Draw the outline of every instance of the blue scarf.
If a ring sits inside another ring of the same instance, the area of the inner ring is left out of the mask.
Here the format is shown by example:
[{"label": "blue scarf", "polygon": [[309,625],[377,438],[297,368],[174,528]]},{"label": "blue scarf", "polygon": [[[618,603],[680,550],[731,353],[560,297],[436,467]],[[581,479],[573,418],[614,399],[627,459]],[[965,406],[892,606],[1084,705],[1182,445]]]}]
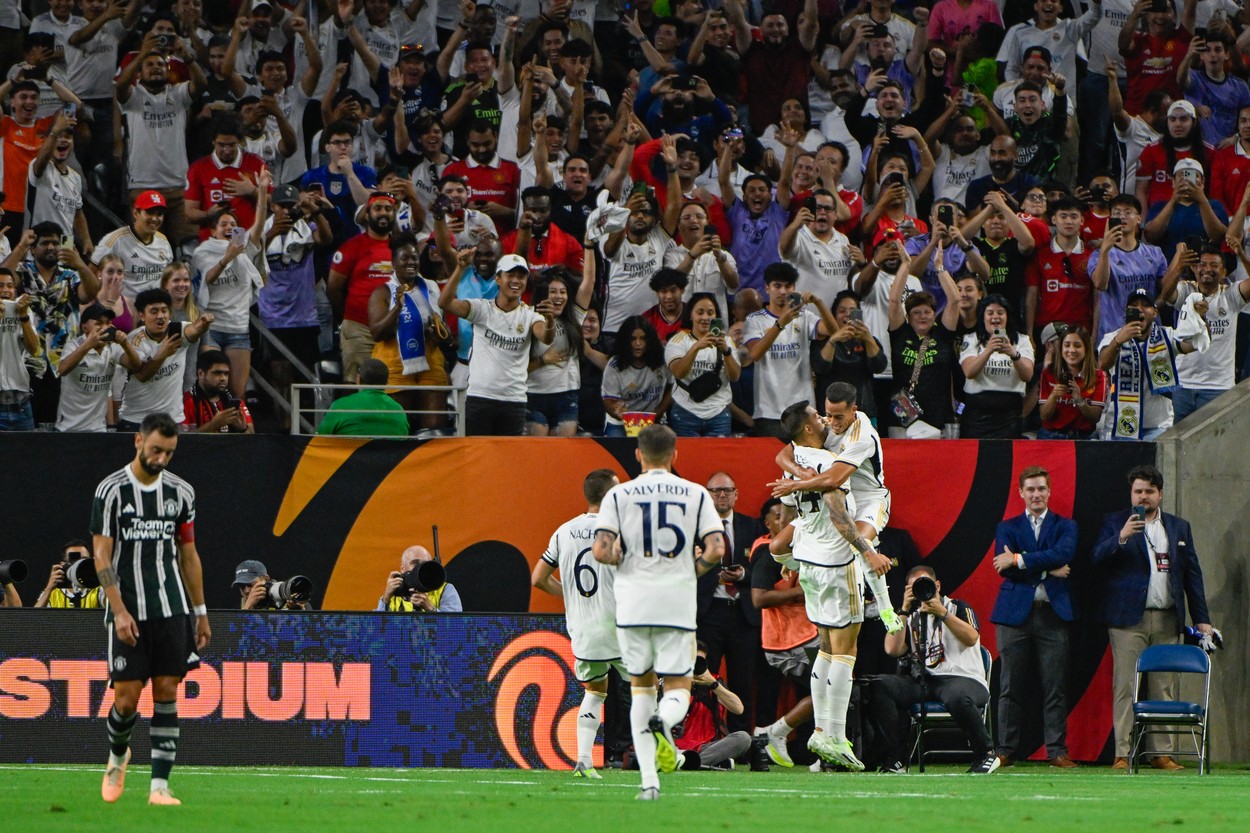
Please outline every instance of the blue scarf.
[{"label": "blue scarf", "polygon": [[[417,278],[415,289],[404,292],[402,309],[399,314],[396,336],[404,373],[410,375],[426,371],[430,368],[426,357],[425,334],[425,323],[433,314],[428,288],[423,279]],[[396,293],[402,288],[392,284],[392,304]]]},{"label": "blue scarf", "polygon": [[1134,340],[1122,345],[1115,369],[1114,385],[1112,437],[1119,439],[1140,439],[1143,433],[1144,394],[1147,390],[1154,395],[1169,395],[1178,388],[1178,376],[1175,363],[1176,347],[1171,334],[1162,326],[1156,324],[1151,330],[1145,342]]}]

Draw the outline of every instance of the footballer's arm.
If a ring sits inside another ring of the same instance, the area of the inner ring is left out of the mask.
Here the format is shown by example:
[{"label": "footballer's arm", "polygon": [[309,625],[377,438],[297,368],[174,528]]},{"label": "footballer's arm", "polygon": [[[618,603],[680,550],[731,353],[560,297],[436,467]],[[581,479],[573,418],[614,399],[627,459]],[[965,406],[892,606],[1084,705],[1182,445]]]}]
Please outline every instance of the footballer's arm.
[{"label": "footballer's arm", "polygon": [[620,564],[621,556],[617,533],[606,530],[598,530],[592,546],[592,554],[596,561],[604,564],[615,565]]},{"label": "footballer's arm", "polygon": [[131,646],[137,644],[138,632],[137,623],[126,607],[121,595],[112,561],[114,538],[96,534],[93,538],[94,561],[100,586],[107,598],[109,607],[113,614],[114,630],[119,639]]},{"label": "footballer's arm", "polygon": [[531,585],[549,594],[557,596],[562,596],[562,586],[560,581],[553,575],[555,567],[544,560],[540,558],[533,569],[531,579]]},{"label": "footballer's arm", "polygon": [[207,646],[211,638],[211,631],[205,609],[202,575],[202,565],[194,540],[188,540],[179,545],[179,565],[183,580],[192,603],[195,619],[196,649],[201,650]]},{"label": "footballer's arm", "polygon": [[723,531],[717,530],[706,534],[703,539],[703,547],[701,553],[695,555],[696,572],[700,576],[704,575],[714,568],[721,566],[725,550],[725,537]]},{"label": "footballer's arm", "polygon": [[[827,492],[841,488],[857,467],[845,462],[836,462],[828,469],[822,472],[799,468],[793,461],[793,446],[786,446],[777,456],[778,464],[791,473],[802,478],[797,480],[784,479],[768,484],[774,497],[780,497],[798,491]],[[789,466],[785,465],[781,460],[789,452]]]}]

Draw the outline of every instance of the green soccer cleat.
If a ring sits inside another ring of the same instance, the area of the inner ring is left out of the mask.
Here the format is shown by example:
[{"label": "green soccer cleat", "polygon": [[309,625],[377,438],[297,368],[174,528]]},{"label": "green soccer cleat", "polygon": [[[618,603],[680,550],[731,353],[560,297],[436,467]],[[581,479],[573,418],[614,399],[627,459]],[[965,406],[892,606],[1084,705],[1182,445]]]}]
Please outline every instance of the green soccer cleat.
[{"label": "green soccer cleat", "polygon": [[902,630],[905,626],[904,620],[891,608],[882,606],[880,610],[881,619],[886,628],[888,634],[896,633]]},{"label": "green soccer cleat", "polygon": [[794,767],[794,761],[789,755],[785,736],[777,736],[770,733],[767,736],[767,741],[766,750],[769,757],[775,764],[788,768]]},{"label": "green soccer cleat", "polygon": [[832,740],[825,732],[813,732],[807,743],[808,750],[814,753],[822,760],[831,763],[840,762]]},{"label": "green soccer cleat", "polygon": [[852,745],[849,740],[844,740],[832,742],[831,746],[835,758],[834,762],[842,765],[854,771],[864,771],[865,765],[855,756]]},{"label": "green soccer cleat", "polygon": [[602,780],[601,774],[593,767],[589,767],[580,761],[577,762],[573,771],[573,775],[574,779]]},{"label": "green soccer cleat", "polygon": [[684,762],[684,756],[675,746],[664,730],[663,723],[659,716],[655,715],[649,720],[649,728],[656,740],[657,747],[656,754],[657,769],[662,773],[671,773],[681,768]]}]

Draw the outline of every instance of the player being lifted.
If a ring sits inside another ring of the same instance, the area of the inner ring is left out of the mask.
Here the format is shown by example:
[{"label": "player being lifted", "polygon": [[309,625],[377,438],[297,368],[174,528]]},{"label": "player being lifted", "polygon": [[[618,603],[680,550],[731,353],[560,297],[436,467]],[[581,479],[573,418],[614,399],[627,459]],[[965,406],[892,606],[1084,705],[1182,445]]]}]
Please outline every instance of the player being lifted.
[{"label": "player being lifted", "polygon": [[[638,436],[637,456],[643,471],[637,479],[613,487],[602,500],[593,547],[594,558],[601,563],[617,565],[615,585],[617,633],[622,657],[631,677],[632,693],[630,718],[635,751],[641,773],[641,801],[660,798],[658,771],[672,772],[681,764],[670,729],[683,720],[688,710],[696,646],[697,577],[720,566],[724,550],[723,526],[706,488],[673,475],[671,469],[676,457],[676,437],[670,428],[658,425],[645,427]],[[664,696],[656,706],[657,675],[664,678]]]},{"label": "player being lifted", "polygon": [[[797,565],[809,620],[818,628],[820,650],[812,666],[811,691],[815,728],[807,747],[826,761],[862,771],[865,765],[856,757],[845,732],[846,716],[852,690],[852,674],[857,655],[856,642],[863,619],[863,593],[856,552],[872,553],[871,547],[859,535],[847,504],[851,499],[845,485],[823,493],[815,491],[793,491],[781,499],[797,508],[798,516],[770,542],[770,552],[784,562],[789,554]],[[788,406],[781,416],[781,428],[793,443],[794,463],[818,473],[828,471],[835,465],[835,457],[823,448],[826,426],[815,410],[805,402]]]},{"label": "player being lifted", "polygon": [[[585,694],[577,715],[577,760],[574,771],[574,778],[601,779],[593,764],[593,749],[607,692],[609,668],[615,666],[623,678],[629,674],[622,662],[616,633],[614,585],[615,569],[594,559],[592,550],[601,502],[610,489],[619,482],[615,473],[606,468],[588,473],[583,484],[583,492],[588,505],[587,511],[561,525],[552,536],[548,546],[533,570],[531,582],[534,587],[564,599],[567,628],[571,639],[577,679],[584,685]],[[559,580],[552,574],[559,569]]]},{"label": "player being lifted", "polygon": [[95,565],[107,602],[108,660],[115,700],[107,718],[110,752],[101,792],[106,803],[120,799],[130,756],[129,740],[136,718],[137,702],[148,679],[152,681],[154,711],[150,727],[152,753],[150,805],[180,805],[168,788],[168,779],[174,763],[179,739],[177,696],[181,679],[199,664],[198,652],[208,644],[211,636],[203,593],[201,564],[194,537],[195,493],[189,484],[166,470],[178,443],[179,426],[166,414],[147,415],[135,437],[136,457],[129,465],[103,479],[95,491],[91,520]]},{"label": "player being lifted", "polygon": [[846,538],[859,552],[863,576],[877,602],[879,612],[888,634],[903,630],[904,622],[893,609],[884,575],[890,569],[890,560],[872,549],[878,542],[879,533],[887,526],[890,513],[890,493],[884,484],[883,459],[880,438],[867,415],[857,409],[857,388],[845,382],[834,382],[826,391],[826,426],[822,440],[823,448],[835,456],[834,465],[819,473],[797,464],[793,448],[787,445],[777,454],[776,463],[791,476],[769,484],[774,496],[781,497],[796,491],[828,492],[845,486],[852,496],[857,537],[870,544],[868,550],[860,549],[852,538]]}]

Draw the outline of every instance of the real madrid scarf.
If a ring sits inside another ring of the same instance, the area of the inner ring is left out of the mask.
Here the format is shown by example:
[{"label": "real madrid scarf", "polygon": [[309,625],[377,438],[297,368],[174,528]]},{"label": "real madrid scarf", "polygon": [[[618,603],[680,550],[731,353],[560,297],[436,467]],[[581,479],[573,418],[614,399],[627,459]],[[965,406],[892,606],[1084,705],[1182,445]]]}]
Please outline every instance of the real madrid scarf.
[{"label": "real madrid scarf", "polygon": [[1142,394],[1147,389],[1154,395],[1170,394],[1178,387],[1178,376],[1175,361],[1176,347],[1172,337],[1163,326],[1152,326],[1146,341],[1131,340],[1121,347],[1116,367],[1115,382],[1113,437],[1121,439],[1140,439],[1143,431]]},{"label": "real madrid scarf", "polygon": [[[424,372],[430,368],[426,358],[425,335],[426,322],[431,320],[434,314],[429,298],[429,290],[424,280],[418,277],[415,288],[403,293],[403,301],[397,324],[396,336],[404,374],[409,375]],[[395,295],[401,288],[393,283],[391,287],[393,304]]]}]

